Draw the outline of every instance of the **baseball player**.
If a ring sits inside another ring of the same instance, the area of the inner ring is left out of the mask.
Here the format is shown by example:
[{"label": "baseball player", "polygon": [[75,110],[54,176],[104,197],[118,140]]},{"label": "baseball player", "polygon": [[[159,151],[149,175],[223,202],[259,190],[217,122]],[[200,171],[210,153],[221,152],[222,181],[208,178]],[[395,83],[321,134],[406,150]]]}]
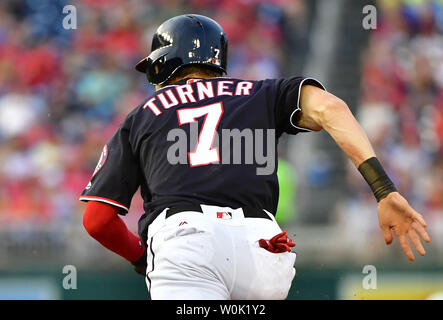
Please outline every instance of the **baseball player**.
[{"label": "baseball player", "polygon": [[[312,78],[298,77],[252,81],[226,77],[228,40],[221,26],[211,19],[201,15],[189,14],[175,17],[161,24],[153,37],[151,54],[136,65],[136,70],[145,73],[149,82],[156,86],[157,91],[131,112],[106,144],[91,180],[79,199],[87,202],[83,222],[86,231],[104,246],[132,263],[136,271],[144,275],[152,299],[286,299],[295,273],[295,253],[290,250],[295,245],[280,228],[274,217],[278,203],[277,156],[272,157],[271,172],[260,173],[263,163],[256,157],[250,162],[251,146],[247,146],[246,132],[252,132],[254,140],[253,150],[269,155],[276,154],[276,141],[284,133],[295,135],[300,132],[326,130],[358,169],[372,190],[378,203],[378,218],[386,243],[390,245],[395,234],[407,258],[415,260],[407,236],[420,254],[426,254],[419,237],[429,242],[425,221],[397,191],[378,160],[366,135],[344,102],[324,89],[321,83]],[[139,236],[132,234],[119,216],[128,212],[133,195],[139,188],[144,201],[144,213],[139,222]],[[244,134],[244,148],[239,151],[226,134],[236,129]],[[192,129],[198,128],[198,137],[192,139]],[[188,147],[184,157],[180,156],[183,146]],[[240,153],[242,161],[231,160]]]}]

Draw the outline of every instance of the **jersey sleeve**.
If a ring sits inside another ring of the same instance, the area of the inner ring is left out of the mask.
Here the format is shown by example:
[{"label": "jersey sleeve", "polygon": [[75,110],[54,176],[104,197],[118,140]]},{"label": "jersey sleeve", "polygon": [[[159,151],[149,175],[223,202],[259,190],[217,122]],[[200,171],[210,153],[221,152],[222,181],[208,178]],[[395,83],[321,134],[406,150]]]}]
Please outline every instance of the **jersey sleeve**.
[{"label": "jersey sleeve", "polygon": [[303,85],[312,85],[322,89],[326,90],[324,86],[317,80],[313,78],[303,77],[294,77],[290,78],[276,80],[276,97],[275,101],[276,121],[276,126],[279,132],[284,132],[290,134],[296,134],[300,132],[306,132],[313,131],[306,128],[299,127],[296,125],[298,113],[302,111],[302,107],[300,104],[300,93]]},{"label": "jersey sleeve", "polygon": [[128,212],[133,195],[137,190],[141,183],[142,175],[137,157],[133,153],[131,145],[129,141],[129,128],[123,123],[110,139],[104,147],[97,165],[90,181],[82,193],[79,199],[82,201],[97,201],[107,203],[120,208],[119,213],[124,215]]}]

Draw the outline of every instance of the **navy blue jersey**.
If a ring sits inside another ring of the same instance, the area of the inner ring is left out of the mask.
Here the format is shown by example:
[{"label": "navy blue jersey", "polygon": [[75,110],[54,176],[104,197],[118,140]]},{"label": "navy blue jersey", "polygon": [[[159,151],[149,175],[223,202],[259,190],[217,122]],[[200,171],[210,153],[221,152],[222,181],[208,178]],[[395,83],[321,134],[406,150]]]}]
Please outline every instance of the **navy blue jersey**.
[{"label": "navy blue jersey", "polygon": [[134,193],[140,188],[144,203],[145,214],[141,218],[139,224],[139,234],[145,241],[147,227],[163,209],[180,205],[203,204],[237,208],[246,206],[265,210],[276,214],[279,192],[277,176],[277,139],[284,133],[295,134],[309,130],[295,126],[300,109],[299,101],[301,85],[308,84],[323,88],[319,82],[311,78],[295,77],[287,79],[252,81],[228,78],[196,79],[185,79],[161,89],[131,112],[106,144],[91,180],[79,199],[85,201],[93,200],[105,202],[121,208],[120,214],[127,214]]}]

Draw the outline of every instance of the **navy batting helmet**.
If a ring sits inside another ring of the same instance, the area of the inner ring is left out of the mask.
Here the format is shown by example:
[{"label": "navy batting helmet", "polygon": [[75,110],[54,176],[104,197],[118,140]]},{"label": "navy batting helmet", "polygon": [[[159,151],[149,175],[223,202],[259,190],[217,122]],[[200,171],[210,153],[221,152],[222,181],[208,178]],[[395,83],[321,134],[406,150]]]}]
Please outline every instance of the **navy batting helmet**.
[{"label": "navy batting helmet", "polygon": [[148,81],[154,84],[160,85],[167,81],[175,73],[184,66],[194,64],[204,65],[219,71],[223,74],[226,73],[228,41],[225,32],[219,24],[210,18],[201,15],[191,14],[187,14],[174,17],[166,21],[159,26],[153,37],[151,52],[149,56],[139,61],[135,67],[136,70],[147,74]]}]

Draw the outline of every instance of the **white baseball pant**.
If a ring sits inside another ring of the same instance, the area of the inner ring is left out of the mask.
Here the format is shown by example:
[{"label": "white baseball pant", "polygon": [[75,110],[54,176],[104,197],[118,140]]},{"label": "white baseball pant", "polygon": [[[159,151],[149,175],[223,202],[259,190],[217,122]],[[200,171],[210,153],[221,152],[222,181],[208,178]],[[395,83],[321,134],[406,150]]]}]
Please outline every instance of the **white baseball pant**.
[{"label": "white baseball pant", "polygon": [[[242,209],[201,205],[203,213],[186,211],[177,213],[166,219],[166,209],[155,219],[148,229],[148,238],[147,273],[146,282],[152,299],[161,300],[203,300],[286,299],[295,273],[294,265],[297,254],[292,252],[272,253],[260,247],[258,243],[259,239],[270,239],[282,231],[272,215],[267,212],[271,219],[259,218],[245,218]],[[217,219],[217,212],[230,212]]]}]

